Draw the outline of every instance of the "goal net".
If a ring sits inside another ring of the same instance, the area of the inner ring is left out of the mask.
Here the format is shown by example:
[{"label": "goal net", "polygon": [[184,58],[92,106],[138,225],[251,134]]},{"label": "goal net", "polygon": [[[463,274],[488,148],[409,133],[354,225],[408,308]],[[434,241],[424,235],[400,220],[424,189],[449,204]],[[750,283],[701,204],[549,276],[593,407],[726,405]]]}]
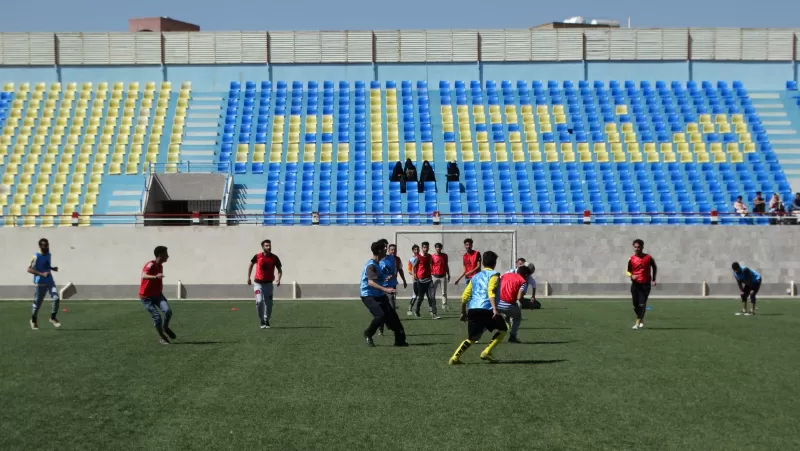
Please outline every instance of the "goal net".
[{"label": "goal net", "polygon": [[463,272],[462,257],[465,252],[463,241],[470,237],[473,241],[473,249],[482,253],[489,250],[494,251],[498,256],[498,262],[496,270],[503,272],[514,267],[517,256],[516,230],[421,230],[417,229],[405,231],[401,230],[395,232],[395,242],[398,247],[398,254],[405,263],[412,254],[411,249],[414,244],[420,245],[427,241],[430,245],[430,252],[435,253],[434,244],[443,243],[443,252],[449,255],[451,275],[454,279]]}]

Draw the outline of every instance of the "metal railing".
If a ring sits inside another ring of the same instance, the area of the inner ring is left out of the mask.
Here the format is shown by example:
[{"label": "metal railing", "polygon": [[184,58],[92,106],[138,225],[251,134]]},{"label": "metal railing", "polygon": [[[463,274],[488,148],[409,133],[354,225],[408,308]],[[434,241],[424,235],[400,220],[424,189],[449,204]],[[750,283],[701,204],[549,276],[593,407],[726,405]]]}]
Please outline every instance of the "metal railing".
[{"label": "metal railing", "polygon": [[530,225],[593,225],[616,224],[656,225],[797,225],[800,214],[776,216],[768,215],[742,215],[735,213],[700,212],[682,213],[592,213],[587,211],[583,213],[464,213],[460,214],[440,213],[427,214],[351,213],[263,214],[243,214],[239,213],[217,214],[135,214],[125,213],[121,214],[67,215],[34,215],[0,216],[0,223],[7,227],[66,226],[147,225],[149,220],[162,226],[172,223],[176,226],[260,225],[264,226],[293,225],[505,225],[525,226]]}]

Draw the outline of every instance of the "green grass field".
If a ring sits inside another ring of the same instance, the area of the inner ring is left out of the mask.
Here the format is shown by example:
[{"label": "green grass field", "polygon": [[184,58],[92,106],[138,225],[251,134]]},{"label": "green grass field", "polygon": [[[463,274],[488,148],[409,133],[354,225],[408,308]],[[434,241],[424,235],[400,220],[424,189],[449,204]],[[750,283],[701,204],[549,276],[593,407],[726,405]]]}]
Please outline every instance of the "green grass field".
[{"label": "green grass field", "polygon": [[325,301],[276,302],[272,330],[259,330],[253,302],[172,302],[176,345],[159,346],[148,313],[136,302],[63,302],[62,329],[56,330],[46,321],[49,305],[43,305],[39,332],[28,329],[29,302],[0,302],[0,449],[222,449],[461,450],[584,449],[776,450],[800,448],[800,301],[761,300],[757,317],[738,317],[739,301],[682,301],[652,300],[644,331],[630,330],[634,319],[629,301],[545,301],[543,310],[526,312],[520,337],[525,344],[499,346],[494,353],[504,364],[490,365],[477,358],[489,335],[464,355],[465,366],[450,367],[445,363],[465,334],[465,327],[452,312],[440,320],[402,318],[412,347],[394,349],[391,337],[376,337],[377,348],[366,347],[360,334],[371,318],[361,302]]}]

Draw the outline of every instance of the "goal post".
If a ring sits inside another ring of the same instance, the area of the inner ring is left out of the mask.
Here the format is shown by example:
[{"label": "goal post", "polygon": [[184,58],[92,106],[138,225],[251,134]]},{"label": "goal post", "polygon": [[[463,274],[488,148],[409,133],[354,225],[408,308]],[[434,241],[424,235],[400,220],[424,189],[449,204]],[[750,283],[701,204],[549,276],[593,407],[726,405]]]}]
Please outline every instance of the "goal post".
[{"label": "goal post", "polygon": [[430,252],[434,253],[434,243],[443,243],[444,252],[450,254],[451,274],[454,278],[461,272],[461,259],[457,257],[464,254],[463,241],[467,238],[473,239],[473,248],[482,253],[489,250],[494,251],[498,256],[497,271],[504,271],[515,267],[515,262],[517,258],[517,239],[516,230],[456,230],[434,230],[415,229],[411,230],[399,230],[395,232],[394,242],[398,247],[398,254],[405,262],[411,254],[411,247],[415,244],[419,244],[426,241],[430,243]]}]

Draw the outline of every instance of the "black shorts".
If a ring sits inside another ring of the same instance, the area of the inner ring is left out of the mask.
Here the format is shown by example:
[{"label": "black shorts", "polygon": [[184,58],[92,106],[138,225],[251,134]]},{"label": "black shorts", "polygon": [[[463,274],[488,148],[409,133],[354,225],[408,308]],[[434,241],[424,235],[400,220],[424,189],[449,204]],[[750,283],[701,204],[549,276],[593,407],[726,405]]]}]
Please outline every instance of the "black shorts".
[{"label": "black shorts", "polygon": [[761,281],[758,282],[752,285],[746,285],[743,287],[744,295],[748,297],[751,293],[753,296],[757,295],[760,289],[761,285]]},{"label": "black shorts", "polygon": [[651,291],[651,282],[641,283],[633,282],[631,286],[632,301],[634,305],[646,305],[648,299]]},{"label": "black shorts", "polygon": [[474,341],[479,339],[485,330],[494,331],[505,331],[508,329],[504,319],[500,316],[493,318],[493,314],[491,310],[481,309],[471,309],[467,311],[468,334],[469,339]]}]

